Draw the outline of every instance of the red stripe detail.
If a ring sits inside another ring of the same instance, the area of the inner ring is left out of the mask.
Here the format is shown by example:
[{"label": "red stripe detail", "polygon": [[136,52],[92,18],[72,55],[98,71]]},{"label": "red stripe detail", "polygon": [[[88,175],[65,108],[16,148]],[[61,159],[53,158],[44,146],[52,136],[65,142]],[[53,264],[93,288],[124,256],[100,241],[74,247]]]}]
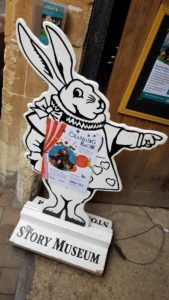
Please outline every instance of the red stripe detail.
[{"label": "red stripe detail", "polygon": [[[54,122],[52,119],[50,124],[52,127],[51,133],[47,138],[47,140],[46,147],[49,142],[49,146],[47,148],[50,146],[50,141],[52,140],[55,133],[56,129],[58,125],[58,121],[54,120]],[[48,136],[49,132],[49,130],[47,133]],[[46,148],[45,151],[48,151]]]},{"label": "red stripe detail", "polygon": [[[42,162],[41,176],[46,178],[47,166],[47,161],[46,154],[56,143],[59,140],[63,133],[67,125],[68,124],[62,123],[55,137],[53,137],[53,136],[56,131],[58,125],[58,121],[54,120],[52,120],[49,118],[47,118],[46,133],[44,141],[44,151],[43,155]],[[50,135],[48,137],[48,135],[50,131],[51,126],[52,126],[52,130]]]},{"label": "red stripe detail", "polygon": [[54,144],[52,145],[56,144],[56,143],[62,135],[67,125],[68,124],[63,123],[60,128],[54,139]]}]

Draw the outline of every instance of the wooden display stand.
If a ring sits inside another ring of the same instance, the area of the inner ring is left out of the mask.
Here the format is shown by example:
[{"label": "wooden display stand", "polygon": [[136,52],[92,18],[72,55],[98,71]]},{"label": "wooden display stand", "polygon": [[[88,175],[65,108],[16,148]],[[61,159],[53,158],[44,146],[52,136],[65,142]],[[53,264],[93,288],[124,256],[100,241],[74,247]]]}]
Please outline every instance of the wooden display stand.
[{"label": "wooden display stand", "polygon": [[[96,222],[102,225],[93,224],[91,221],[89,227],[84,227],[58,219],[49,216],[39,211],[38,204],[31,202],[27,202],[21,212],[21,217],[10,240],[10,241],[16,245],[32,251],[66,263],[88,271],[93,272],[100,276],[103,273],[108,249],[111,242],[112,236],[111,222],[109,220],[93,215],[88,214],[90,218],[98,221]],[[36,201],[43,200],[36,196]],[[107,227],[104,226],[105,223]]]}]

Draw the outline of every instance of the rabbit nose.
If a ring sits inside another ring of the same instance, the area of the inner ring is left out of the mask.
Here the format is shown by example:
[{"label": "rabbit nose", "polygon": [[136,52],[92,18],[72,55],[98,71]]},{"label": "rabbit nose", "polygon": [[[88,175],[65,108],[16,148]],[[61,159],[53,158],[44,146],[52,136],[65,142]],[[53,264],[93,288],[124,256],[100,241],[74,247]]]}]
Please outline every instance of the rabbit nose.
[{"label": "rabbit nose", "polygon": [[105,104],[103,100],[101,98],[98,102],[99,104],[99,108],[105,109],[103,108],[105,108]]}]

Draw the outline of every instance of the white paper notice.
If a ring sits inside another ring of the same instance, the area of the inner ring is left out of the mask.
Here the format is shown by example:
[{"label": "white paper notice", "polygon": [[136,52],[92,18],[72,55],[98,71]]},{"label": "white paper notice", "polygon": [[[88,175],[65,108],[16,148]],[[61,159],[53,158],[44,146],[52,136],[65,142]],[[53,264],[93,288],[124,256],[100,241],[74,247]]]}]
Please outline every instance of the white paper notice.
[{"label": "white paper notice", "polygon": [[143,92],[169,97],[169,66],[166,64],[160,61],[156,60],[156,61],[145,86]]},{"label": "white paper notice", "polygon": [[[56,142],[50,148],[47,152],[46,158],[47,176],[48,179],[60,185],[64,185],[65,187],[85,192],[87,189],[98,150],[101,144],[101,136],[92,131],[85,131],[63,123],[57,121],[56,139],[55,137]],[[59,132],[61,125],[65,125],[63,132]]]}]

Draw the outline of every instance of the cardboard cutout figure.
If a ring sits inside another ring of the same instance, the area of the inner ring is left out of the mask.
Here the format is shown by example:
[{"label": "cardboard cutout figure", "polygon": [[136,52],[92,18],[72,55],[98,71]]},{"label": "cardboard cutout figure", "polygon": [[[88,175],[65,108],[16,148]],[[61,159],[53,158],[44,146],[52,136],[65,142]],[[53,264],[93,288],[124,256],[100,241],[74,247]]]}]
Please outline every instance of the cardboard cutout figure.
[{"label": "cardboard cutout figure", "polygon": [[167,137],[162,133],[154,131],[150,131],[115,123],[110,120],[108,99],[99,91],[97,83],[86,79],[75,72],[75,56],[72,46],[62,31],[53,24],[44,21],[44,26],[49,42],[47,46],[43,45],[33,34],[22,19],[17,20],[17,37],[19,46],[26,59],[32,67],[49,85],[49,89],[31,103],[25,117],[28,123],[28,127],[24,137],[24,141],[28,151],[26,155],[33,169],[41,174],[45,185],[49,193],[48,199],[37,196],[33,201],[27,201],[22,210],[20,219],[10,239],[13,244],[95,273],[100,276],[104,269],[107,253],[113,234],[111,221],[85,212],[84,207],[85,203],[91,199],[97,190],[117,192],[122,188],[121,182],[114,159],[114,156],[124,149],[133,150],[149,150],[165,142]]},{"label": "cardboard cutout figure", "polygon": [[57,120],[78,129],[81,129],[89,133],[98,133],[101,137],[101,144],[98,150],[92,173],[88,187],[86,191],[82,193],[78,191],[60,186],[49,179],[42,179],[49,193],[49,200],[38,205],[44,213],[54,216],[79,225],[85,226],[89,226],[89,218],[84,209],[85,203],[91,199],[97,190],[117,192],[121,190],[122,186],[121,182],[114,159],[114,156],[124,149],[131,150],[149,150],[165,142],[166,136],[160,132],[145,130],[138,128],[128,126],[124,124],[117,124],[110,120],[109,107],[109,103],[105,96],[100,92],[97,83],[86,79],[75,72],[75,66],[76,62],[73,49],[69,41],[63,32],[53,24],[45,21],[43,25],[50,43],[46,47],[33,34],[22,19],[19,19],[17,23],[17,37],[19,47],[26,59],[35,71],[48,83],[49,87],[48,91],[44,93],[30,104],[28,111],[25,115],[28,124],[28,128],[24,138],[25,144],[28,150],[27,157],[30,163],[35,171],[41,173],[47,119]]}]

